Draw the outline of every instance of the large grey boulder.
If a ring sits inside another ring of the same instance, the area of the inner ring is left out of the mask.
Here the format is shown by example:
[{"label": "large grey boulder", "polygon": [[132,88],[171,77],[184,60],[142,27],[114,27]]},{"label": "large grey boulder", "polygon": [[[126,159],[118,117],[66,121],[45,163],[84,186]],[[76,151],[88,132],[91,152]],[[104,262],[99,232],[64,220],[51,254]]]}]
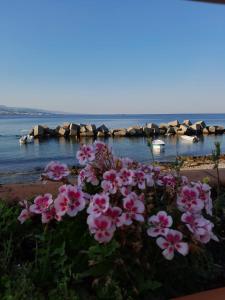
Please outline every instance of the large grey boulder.
[{"label": "large grey boulder", "polygon": [[216,126],[209,126],[209,128],[208,129],[210,134],[215,134],[216,132]]},{"label": "large grey boulder", "polygon": [[178,120],[175,120],[170,122],[169,121],[168,126],[176,127],[179,127],[180,124]]},{"label": "large grey boulder", "polygon": [[66,123],[63,123],[62,127],[65,129],[69,130],[70,124],[69,122],[64,122]]},{"label": "large grey boulder", "polygon": [[155,129],[159,129],[159,126],[157,124],[153,123],[149,123],[145,126],[148,128]]},{"label": "large grey boulder", "polygon": [[33,131],[34,137],[43,137],[45,133],[45,131],[44,127],[40,125],[36,125],[34,128],[34,133]]},{"label": "large grey boulder", "polygon": [[167,135],[171,135],[176,133],[174,127],[169,126],[167,130],[167,134],[166,132]]},{"label": "large grey boulder", "polygon": [[207,126],[206,128],[203,128],[202,132],[204,132],[202,133],[206,135],[209,134],[209,130]]},{"label": "large grey boulder", "polygon": [[222,126],[216,126],[216,134],[223,134],[225,131],[224,127]]},{"label": "large grey boulder", "polygon": [[194,125],[200,125],[201,127],[201,129],[206,128],[206,123],[203,121],[197,121],[199,122],[195,122]]},{"label": "large grey boulder", "polygon": [[178,134],[185,135],[189,135],[191,132],[190,128],[188,127],[190,126],[185,125],[181,125],[179,126],[181,127],[177,128],[176,133]]},{"label": "large grey boulder", "polygon": [[192,125],[192,122],[188,119],[183,121],[183,125],[190,126]]},{"label": "large grey boulder", "polygon": [[97,132],[100,132],[105,134],[109,133],[109,131],[108,127],[104,124],[103,124],[97,128]]},{"label": "large grey boulder", "polygon": [[80,132],[80,136],[83,137],[94,137],[95,135],[96,134],[92,131],[88,131],[84,132]]},{"label": "large grey boulder", "polygon": [[142,127],[138,126],[132,126],[127,129],[127,134],[130,136],[141,136],[143,135],[143,131]]},{"label": "large grey boulder", "polygon": [[125,128],[118,128],[120,129],[115,129],[113,130],[113,134],[114,136],[123,137],[127,135],[127,129]]},{"label": "large grey boulder", "polygon": [[159,129],[166,129],[167,131],[168,127],[168,124],[164,123],[162,123],[159,125]]},{"label": "large grey boulder", "polygon": [[95,132],[96,130],[96,126],[93,124],[88,124],[90,125],[86,125],[86,131],[89,132]]},{"label": "large grey boulder", "polygon": [[64,128],[65,127],[60,127],[58,131],[58,135],[61,136],[67,136],[69,134],[69,130]]},{"label": "large grey boulder", "polygon": [[72,123],[71,123],[69,127],[69,135],[71,136],[75,136],[76,138],[79,134],[80,130],[80,125]]},{"label": "large grey boulder", "polygon": [[196,123],[190,126],[190,127],[192,130],[194,134],[201,134],[203,129],[201,124]]}]

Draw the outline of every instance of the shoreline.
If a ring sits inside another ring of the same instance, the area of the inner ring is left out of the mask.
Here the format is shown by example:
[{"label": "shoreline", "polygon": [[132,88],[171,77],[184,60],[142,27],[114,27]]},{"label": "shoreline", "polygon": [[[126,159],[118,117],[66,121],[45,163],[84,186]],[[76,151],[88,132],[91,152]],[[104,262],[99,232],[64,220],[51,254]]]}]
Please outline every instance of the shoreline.
[{"label": "shoreline", "polygon": [[[13,203],[18,202],[25,199],[30,199],[40,194],[50,193],[54,196],[56,196],[58,191],[59,186],[63,184],[59,182],[52,182],[48,181],[46,182],[36,181],[29,183],[26,182],[22,183],[16,183],[0,184],[0,201],[4,201],[8,203]],[[215,170],[211,168],[210,169],[208,165],[204,165],[200,168],[188,168],[190,169],[185,168],[181,169],[181,174],[188,177],[189,181],[201,181],[205,178],[208,178],[209,184],[213,187],[217,185],[217,175]],[[221,183],[223,185],[225,185],[225,164],[219,167]]]}]

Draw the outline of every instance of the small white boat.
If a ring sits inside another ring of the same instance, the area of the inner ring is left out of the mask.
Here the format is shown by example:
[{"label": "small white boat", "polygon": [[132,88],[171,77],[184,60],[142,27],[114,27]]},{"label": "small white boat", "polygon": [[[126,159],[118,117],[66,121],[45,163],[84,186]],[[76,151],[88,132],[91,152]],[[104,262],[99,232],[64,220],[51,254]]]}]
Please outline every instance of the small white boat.
[{"label": "small white boat", "polygon": [[24,144],[33,143],[34,139],[34,137],[28,134],[29,135],[24,135],[19,139],[19,143],[22,144]]},{"label": "small white boat", "polygon": [[181,135],[180,137],[184,140],[190,142],[194,142],[192,143],[197,142],[199,141],[199,138],[196,136]]},{"label": "small white boat", "polygon": [[153,139],[152,144],[153,149],[157,149],[161,150],[165,148],[165,142],[159,139],[155,140],[154,141]]}]

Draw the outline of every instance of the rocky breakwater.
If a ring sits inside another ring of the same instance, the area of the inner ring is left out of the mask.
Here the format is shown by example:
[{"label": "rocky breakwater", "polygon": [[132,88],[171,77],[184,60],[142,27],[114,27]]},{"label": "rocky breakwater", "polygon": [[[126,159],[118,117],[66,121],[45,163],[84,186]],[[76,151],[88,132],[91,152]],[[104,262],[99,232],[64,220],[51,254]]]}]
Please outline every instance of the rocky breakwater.
[{"label": "rocky breakwater", "polygon": [[221,134],[225,133],[225,130],[223,126],[207,126],[204,121],[200,121],[193,123],[189,120],[184,120],[181,124],[177,119],[168,123],[163,123],[158,125],[154,123],[149,123],[142,126],[131,126],[127,128],[120,128],[110,129],[104,124],[98,127],[93,124],[77,124],[68,122],[58,126],[55,128],[50,128],[46,126],[41,125],[37,125],[30,131],[30,135],[34,136],[35,138],[54,137],[76,137],[74,138],[91,137],[95,138],[98,137],[144,137],[142,136],[150,137],[162,135],[190,135]]}]

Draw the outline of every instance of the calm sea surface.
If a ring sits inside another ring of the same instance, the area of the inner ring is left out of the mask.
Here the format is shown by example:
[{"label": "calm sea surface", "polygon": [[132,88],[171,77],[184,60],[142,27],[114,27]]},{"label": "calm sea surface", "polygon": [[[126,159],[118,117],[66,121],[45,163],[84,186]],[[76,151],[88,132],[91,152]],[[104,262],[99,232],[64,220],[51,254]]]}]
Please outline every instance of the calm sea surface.
[{"label": "calm sea surface", "polygon": [[[79,142],[75,139],[63,139],[35,140],[34,144],[24,145],[20,145],[18,141],[23,130],[30,130],[34,125],[39,124],[46,125],[53,128],[67,121],[77,123],[92,123],[98,125],[104,124],[110,128],[126,127],[134,125],[143,125],[146,123],[153,122],[159,124],[168,122],[177,119],[181,122],[185,119],[189,119],[193,122],[204,120],[209,125],[220,125],[225,126],[225,114],[196,114],[190,115],[181,114],[177,115],[172,115],[60,115],[44,117],[12,117],[0,116],[0,183],[17,182],[26,182],[35,180],[39,178],[42,169],[50,160],[58,160],[66,163],[70,165],[75,165],[78,163],[75,158],[75,154],[79,147]],[[192,144],[182,140],[177,137],[161,137],[166,143],[165,153],[155,154],[155,158],[160,161],[173,161],[177,154],[182,155],[199,155],[210,154],[214,146],[215,141],[221,142],[223,152],[225,152],[225,135],[219,135],[215,136],[205,136],[201,138],[199,143]],[[105,142],[112,146],[114,153],[118,156],[127,156],[132,158],[141,162],[150,162],[151,158],[149,150],[147,146],[146,139],[141,137],[137,138],[107,138]],[[91,143],[93,139],[82,139],[81,143]]]}]

